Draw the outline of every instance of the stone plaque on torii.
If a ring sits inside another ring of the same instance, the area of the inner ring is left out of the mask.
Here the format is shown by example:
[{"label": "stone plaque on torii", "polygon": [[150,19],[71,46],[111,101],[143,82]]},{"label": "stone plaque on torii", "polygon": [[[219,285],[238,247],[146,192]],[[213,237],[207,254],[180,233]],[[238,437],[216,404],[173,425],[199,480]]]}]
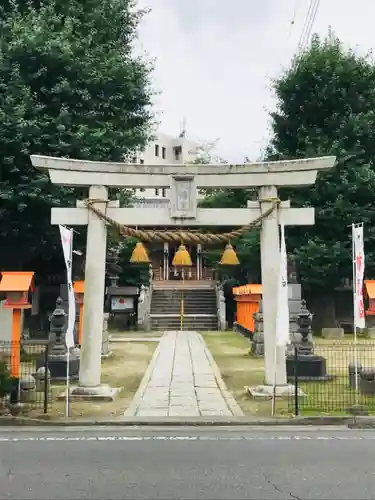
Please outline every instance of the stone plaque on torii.
[{"label": "stone plaque on torii", "polygon": [[[141,165],[85,161],[32,155],[31,160],[33,165],[40,169],[48,170],[52,183],[73,187],[89,187],[89,196],[93,206],[120,224],[136,227],[157,227],[244,226],[257,219],[271,208],[278,196],[277,187],[300,187],[314,184],[318,171],[329,169],[334,165],[335,157],[330,156],[310,159],[235,165]],[[100,397],[111,392],[109,387],[101,385],[101,348],[107,231],[107,223],[90,210],[84,200],[77,202],[76,208],[52,208],[51,224],[87,225],[84,316],[79,384],[75,393]],[[261,254],[265,355],[265,387],[273,387],[275,359],[274,353],[276,322],[276,296],[279,271],[279,224],[289,225],[314,225],[314,208],[290,208],[290,201],[280,202],[279,207],[262,220],[261,231]],[[197,189],[232,188],[251,188],[258,187],[259,200],[248,202],[247,208],[232,209],[197,208]],[[170,202],[168,207],[152,208],[119,208],[118,201],[108,201],[108,190],[110,188],[166,188],[170,190]],[[280,395],[287,386],[284,348],[278,348],[276,359],[276,384]]]}]

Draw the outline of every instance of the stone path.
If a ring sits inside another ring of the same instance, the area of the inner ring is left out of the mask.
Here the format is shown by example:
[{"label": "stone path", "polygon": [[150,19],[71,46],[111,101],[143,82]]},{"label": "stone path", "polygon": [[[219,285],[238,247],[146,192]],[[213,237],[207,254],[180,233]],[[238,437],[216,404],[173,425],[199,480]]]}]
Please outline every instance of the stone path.
[{"label": "stone path", "polygon": [[160,342],[148,369],[132,402],[125,414],[127,416],[150,416],[154,417],[177,416],[221,416],[244,415],[238,405],[230,394],[221,378],[220,373],[201,335],[196,332],[173,331],[165,333]]}]

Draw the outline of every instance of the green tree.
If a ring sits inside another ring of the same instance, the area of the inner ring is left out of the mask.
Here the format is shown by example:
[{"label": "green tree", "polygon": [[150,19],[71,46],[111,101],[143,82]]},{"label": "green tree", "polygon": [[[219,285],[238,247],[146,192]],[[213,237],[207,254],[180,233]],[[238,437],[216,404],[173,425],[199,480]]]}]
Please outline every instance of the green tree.
[{"label": "green tree", "polygon": [[351,278],[352,272],[350,225],[355,222],[365,222],[365,237],[367,274],[372,277],[375,273],[375,211],[373,202],[375,189],[375,144],[373,140],[375,132],[375,66],[371,55],[360,56],[344,47],[337,38],[331,35],[326,39],[314,38],[310,47],[273,83],[277,101],[277,110],[271,114],[273,135],[267,154],[267,159],[289,159],[331,155],[337,155],[337,165],[330,171],[319,175],[315,185],[304,189],[289,189],[281,192],[283,198],[290,198],[294,206],[314,206],[316,210],[316,225],[309,228],[288,228],[288,247],[296,256],[302,281],[306,287],[321,293],[327,298],[332,296],[331,291],[345,278]]},{"label": "green tree", "polygon": [[28,268],[42,272],[55,267],[62,262],[57,228],[50,225],[50,210],[52,206],[72,205],[77,196],[85,196],[87,192],[52,185],[46,175],[32,168],[29,158],[30,153],[94,160],[121,161],[132,152],[142,147],[150,136],[152,92],[149,83],[150,66],[148,62],[133,55],[133,44],[138,24],[143,12],[136,10],[132,0],[74,0],[67,2],[63,0],[14,0],[0,4],[0,222],[0,264],[3,269]]}]

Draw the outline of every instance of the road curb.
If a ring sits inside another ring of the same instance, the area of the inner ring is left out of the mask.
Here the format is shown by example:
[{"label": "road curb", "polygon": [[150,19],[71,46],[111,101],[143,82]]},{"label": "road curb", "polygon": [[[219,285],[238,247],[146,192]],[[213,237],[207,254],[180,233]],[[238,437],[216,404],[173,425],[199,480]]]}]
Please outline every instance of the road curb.
[{"label": "road curb", "polygon": [[234,417],[230,418],[224,417],[211,418],[199,417],[184,418],[170,417],[156,418],[146,417],[127,417],[119,419],[98,420],[90,419],[66,419],[54,420],[20,417],[4,416],[0,418],[0,427],[20,426],[63,427],[96,426],[137,427],[147,426],[162,427],[174,427],[178,426],[193,427],[226,426],[278,426],[282,427],[293,426],[345,426],[352,429],[375,429],[375,417],[338,417],[306,417],[284,418],[274,418],[262,419],[243,417]]}]

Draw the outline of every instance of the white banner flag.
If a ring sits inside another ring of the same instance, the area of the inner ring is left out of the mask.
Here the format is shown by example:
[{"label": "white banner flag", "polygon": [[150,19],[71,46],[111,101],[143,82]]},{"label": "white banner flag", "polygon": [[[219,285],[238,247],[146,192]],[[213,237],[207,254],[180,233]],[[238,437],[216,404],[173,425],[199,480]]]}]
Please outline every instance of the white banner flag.
[{"label": "white banner flag", "polygon": [[284,226],[281,224],[280,229],[281,244],[280,242],[280,254],[279,275],[277,297],[277,306],[276,329],[276,345],[285,347],[289,342],[289,315],[288,292],[287,260],[287,256],[285,240],[285,233]]},{"label": "white banner flag", "polygon": [[356,328],[365,328],[364,300],[363,297],[363,283],[365,264],[365,262],[363,232],[363,224],[357,225],[353,224],[352,227],[353,249],[354,280],[353,286],[354,300],[354,323]]},{"label": "white banner flag", "polygon": [[63,251],[66,266],[67,274],[68,302],[68,324],[66,334],[66,344],[69,349],[75,345],[74,338],[74,331],[76,315],[76,307],[72,279],[72,263],[73,241],[73,229],[69,229],[64,226],[59,225],[60,232]]}]

